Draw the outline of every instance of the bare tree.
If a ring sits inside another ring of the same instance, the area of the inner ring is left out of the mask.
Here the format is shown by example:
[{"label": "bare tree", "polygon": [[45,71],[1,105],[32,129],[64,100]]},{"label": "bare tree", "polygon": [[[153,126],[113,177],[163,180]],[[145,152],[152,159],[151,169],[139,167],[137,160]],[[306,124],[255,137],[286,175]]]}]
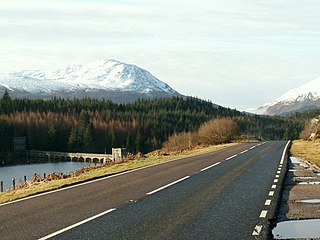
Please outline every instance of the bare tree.
[{"label": "bare tree", "polygon": [[201,142],[205,143],[206,144],[216,144],[227,143],[229,142],[239,134],[239,129],[238,125],[234,120],[227,118],[223,118],[219,119],[213,119],[205,123],[200,127],[198,132]]}]

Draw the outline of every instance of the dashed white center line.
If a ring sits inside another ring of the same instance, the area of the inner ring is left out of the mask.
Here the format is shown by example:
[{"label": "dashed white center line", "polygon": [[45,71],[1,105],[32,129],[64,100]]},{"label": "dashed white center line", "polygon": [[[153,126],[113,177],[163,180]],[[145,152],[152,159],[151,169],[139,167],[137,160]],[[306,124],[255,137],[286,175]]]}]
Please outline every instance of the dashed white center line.
[{"label": "dashed white center line", "polygon": [[225,161],[227,161],[237,156],[237,154],[234,155],[230,157],[225,159]]},{"label": "dashed white center line", "polygon": [[247,150],[242,151],[240,154],[243,154],[249,151]]},{"label": "dashed white center line", "polygon": [[278,168],[279,172],[282,168]]},{"label": "dashed white center line", "polygon": [[220,164],[222,162],[218,162],[214,164],[200,170],[202,172],[207,170],[211,168]]},{"label": "dashed white center line", "polygon": [[282,171],[277,171],[277,174],[280,174],[281,172]]},{"label": "dashed white center line", "polygon": [[273,196],[274,195],[274,191],[270,191],[268,195],[269,196]]},{"label": "dashed white center line", "polygon": [[260,218],[265,218],[267,215],[268,211],[267,210],[263,210],[262,212],[261,210]]},{"label": "dashed white center line", "polygon": [[179,179],[173,182],[159,188],[153,191],[147,193],[145,194],[150,195],[160,191],[173,185],[185,180],[186,179],[190,177],[191,176],[186,176],[186,177]]},{"label": "dashed white center line", "polygon": [[276,175],[275,178],[279,178],[280,176],[281,175]]},{"label": "dashed white center line", "polygon": [[274,181],[272,182],[277,183],[278,181],[278,179],[274,179]]},{"label": "dashed white center line", "polygon": [[271,187],[272,189],[276,189],[276,186],[278,185],[272,185]]},{"label": "dashed white center line", "polygon": [[110,213],[117,209],[113,208],[101,213],[94,216],[86,219],[82,221],[72,225],[63,229],[46,236],[39,239],[40,240],[46,240],[58,235],[62,233],[77,227],[95,219]]},{"label": "dashed white center line", "polygon": [[265,206],[270,206],[271,204],[271,199],[270,201],[269,199],[265,201]]}]

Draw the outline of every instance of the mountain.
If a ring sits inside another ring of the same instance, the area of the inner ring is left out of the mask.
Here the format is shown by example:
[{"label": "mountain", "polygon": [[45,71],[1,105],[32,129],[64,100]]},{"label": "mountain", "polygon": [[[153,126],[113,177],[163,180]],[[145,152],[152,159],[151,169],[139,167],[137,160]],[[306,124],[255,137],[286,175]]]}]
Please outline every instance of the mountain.
[{"label": "mountain", "polygon": [[147,71],[134,65],[124,63],[114,60],[100,60],[80,65],[74,65],[48,72],[24,70],[20,71],[14,71],[8,74],[0,73],[0,93],[6,89],[10,92],[10,96],[14,98],[28,97],[33,99],[38,98],[51,98],[55,97],[72,98],[104,98],[112,100],[116,102],[130,102],[140,98],[168,97],[169,96],[181,96],[178,92],[174,90],[168,85],[155,77]]},{"label": "mountain", "polygon": [[311,109],[320,109],[320,77],[297,88],[292,89],[275,100],[271,103],[264,104],[264,105],[255,109],[251,109],[251,111],[259,114],[276,115],[283,115],[287,114],[291,112],[300,112]]}]

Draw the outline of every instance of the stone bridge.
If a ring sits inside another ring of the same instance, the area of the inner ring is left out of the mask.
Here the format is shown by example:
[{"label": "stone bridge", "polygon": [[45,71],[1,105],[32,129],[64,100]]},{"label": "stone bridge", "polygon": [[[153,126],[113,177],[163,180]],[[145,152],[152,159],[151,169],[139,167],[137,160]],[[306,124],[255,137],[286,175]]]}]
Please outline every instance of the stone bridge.
[{"label": "stone bridge", "polygon": [[[43,151],[31,150],[26,152],[26,157],[29,162],[64,162],[62,161],[69,162],[81,162],[100,163],[104,163],[116,161],[112,154],[106,154],[84,153],[75,153],[63,152]],[[121,159],[117,159],[118,162]]]}]

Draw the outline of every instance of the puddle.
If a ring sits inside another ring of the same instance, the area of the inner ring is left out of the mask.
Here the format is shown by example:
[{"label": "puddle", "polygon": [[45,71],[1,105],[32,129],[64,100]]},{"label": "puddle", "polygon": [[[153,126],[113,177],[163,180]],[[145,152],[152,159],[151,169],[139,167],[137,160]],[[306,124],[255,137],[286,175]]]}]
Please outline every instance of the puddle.
[{"label": "puddle", "polygon": [[290,157],[291,163],[294,163],[292,164],[296,163],[300,164],[301,162],[298,158],[294,157]]},{"label": "puddle", "polygon": [[275,240],[276,239],[281,239],[302,238],[316,238],[320,237],[320,219],[313,219],[309,220],[302,220],[286,221],[280,222],[276,225],[278,226],[272,230],[273,235]]},{"label": "puddle", "polygon": [[299,182],[296,184],[301,185],[319,185],[320,183],[320,181],[315,181],[313,182]]},{"label": "puddle", "polygon": [[297,176],[292,178],[295,180],[298,179],[315,179],[318,177],[304,176],[300,176],[302,177]]},{"label": "puddle", "polygon": [[306,200],[300,200],[296,202],[303,203],[320,203],[320,199],[308,199]]}]

